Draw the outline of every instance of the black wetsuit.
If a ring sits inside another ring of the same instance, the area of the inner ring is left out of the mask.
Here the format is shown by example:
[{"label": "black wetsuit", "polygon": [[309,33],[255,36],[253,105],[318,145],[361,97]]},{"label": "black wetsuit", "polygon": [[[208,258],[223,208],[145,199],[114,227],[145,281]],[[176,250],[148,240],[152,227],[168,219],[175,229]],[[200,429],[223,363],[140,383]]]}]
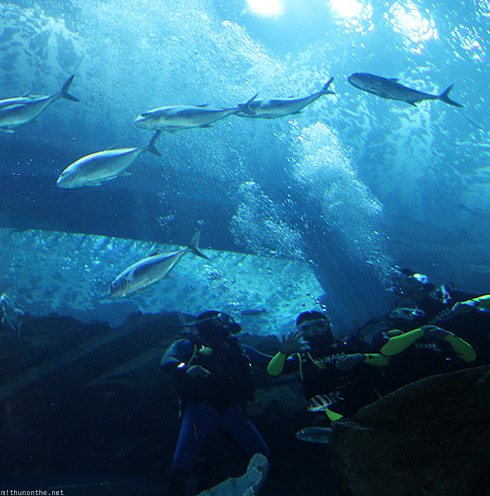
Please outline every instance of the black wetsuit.
[{"label": "black wetsuit", "polygon": [[470,365],[475,366],[490,363],[490,314],[476,309],[472,309],[465,313],[451,313],[451,309],[456,303],[469,300],[482,295],[475,293],[471,293],[453,289],[448,289],[449,300],[445,302],[436,298],[428,297],[420,302],[417,307],[425,313],[424,317],[416,321],[410,322],[412,329],[422,325],[430,324],[438,326],[448,331],[452,332],[457,336],[463,339],[473,346],[477,355],[476,360]]},{"label": "black wetsuit", "polygon": [[[181,428],[172,466],[172,473],[191,470],[206,439],[213,430],[220,427],[228,431],[242,447],[249,457],[256,453],[268,454],[267,445],[243,412],[242,407],[253,395],[253,385],[251,361],[266,364],[270,358],[249,347],[241,346],[235,337],[228,337],[211,344],[203,341],[194,335],[175,342],[166,350],[161,362],[161,368],[174,374],[175,385],[184,411]],[[209,376],[202,378],[192,378],[186,372],[190,366],[200,365],[210,372]]]},{"label": "black wetsuit", "polygon": [[378,368],[370,365],[360,364],[349,371],[341,371],[336,366],[336,362],[348,354],[360,353],[359,348],[351,342],[345,341],[327,346],[321,346],[317,343],[311,343],[312,351],[291,355],[286,361],[283,373],[298,371],[302,381],[305,397],[308,402],[316,395],[326,395],[333,401],[328,409],[344,416],[351,416],[360,408],[379,399],[385,392],[384,380]]},{"label": "black wetsuit", "polygon": [[[468,367],[469,364],[458,358],[450,344],[443,340],[435,340],[425,337],[421,337],[403,351],[390,357],[390,363],[384,370],[385,376],[392,391],[405,385],[429,376],[456,370],[460,368]],[[372,341],[374,348],[378,351],[387,343],[390,338],[386,331],[381,331],[374,336]]]}]

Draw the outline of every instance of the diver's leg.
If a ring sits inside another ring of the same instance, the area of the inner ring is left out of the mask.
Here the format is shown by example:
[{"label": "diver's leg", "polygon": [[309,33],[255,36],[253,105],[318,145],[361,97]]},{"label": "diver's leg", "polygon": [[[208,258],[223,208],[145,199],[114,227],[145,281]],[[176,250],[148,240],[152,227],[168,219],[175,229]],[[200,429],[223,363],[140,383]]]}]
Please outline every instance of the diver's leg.
[{"label": "diver's leg", "polygon": [[241,446],[247,454],[247,455],[251,457],[258,452],[268,457],[269,451],[268,447],[263,439],[249,419],[248,419],[240,406],[235,403],[230,408],[223,417],[221,426],[227,430]]},{"label": "diver's leg", "polygon": [[218,428],[221,418],[213,407],[208,402],[201,402],[199,403],[190,403],[184,412],[178,440],[170,473],[170,485],[166,492],[166,496],[183,496],[187,491],[186,489],[189,485],[188,480],[202,446],[213,429]]},{"label": "diver's leg", "polygon": [[180,471],[185,471],[189,472],[192,469],[199,454],[200,449],[211,432],[219,426],[221,418],[214,408],[208,402],[201,402],[199,403],[190,403],[187,407],[184,414],[172,465],[171,472]]}]

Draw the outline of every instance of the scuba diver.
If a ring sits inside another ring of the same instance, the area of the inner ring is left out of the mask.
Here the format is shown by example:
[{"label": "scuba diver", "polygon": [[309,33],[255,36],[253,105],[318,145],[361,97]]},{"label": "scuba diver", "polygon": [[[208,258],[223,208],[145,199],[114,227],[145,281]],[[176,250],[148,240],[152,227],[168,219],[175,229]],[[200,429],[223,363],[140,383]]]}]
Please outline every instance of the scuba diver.
[{"label": "scuba diver", "polygon": [[[427,276],[413,272],[409,269],[401,269],[394,290],[400,296],[395,308],[385,319],[387,324],[391,324],[393,330],[411,331],[424,325],[435,325],[451,332],[474,347],[477,357],[471,364],[478,365],[490,363],[490,295],[481,295],[476,292],[469,292],[456,289],[451,281],[438,286],[430,283]],[[407,300],[417,305],[414,307],[404,305]]]},{"label": "scuba diver", "polygon": [[251,362],[266,364],[271,357],[262,354],[252,348],[240,345],[235,334],[241,331],[241,326],[228,315],[217,311],[206,311],[198,316],[195,322],[184,327],[195,327],[198,334],[189,334],[171,344],[164,353],[160,365],[162,370],[172,373],[181,405],[182,421],[177,444],[170,473],[170,486],[167,495],[183,495],[189,477],[202,447],[209,435],[217,428],[222,428],[229,432],[249,457],[257,453],[268,456],[268,447],[242,409],[246,402],[251,399],[254,389]]},{"label": "scuba diver", "polygon": [[388,382],[393,390],[422,378],[441,373],[448,372],[462,368],[475,361],[476,353],[473,347],[467,342],[449,331],[433,325],[425,325],[407,332],[397,329],[382,331],[375,334],[372,340],[373,347],[390,360],[390,365],[386,369],[386,375]]},{"label": "scuba diver", "polygon": [[377,368],[388,365],[389,359],[378,354],[364,354],[352,339],[336,341],[332,332],[330,321],[324,313],[317,311],[305,311],[298,316],[296,322],[297,330],[283,338],[281,348],[268,364],[267,371],[271,376],[277,376],[283,373],[299,372],[308,406],[310,412],[324,412],[330,421],[338,420],[344,416],[351,416],[361,407],[377,400],[384,392],[382,376]]}]

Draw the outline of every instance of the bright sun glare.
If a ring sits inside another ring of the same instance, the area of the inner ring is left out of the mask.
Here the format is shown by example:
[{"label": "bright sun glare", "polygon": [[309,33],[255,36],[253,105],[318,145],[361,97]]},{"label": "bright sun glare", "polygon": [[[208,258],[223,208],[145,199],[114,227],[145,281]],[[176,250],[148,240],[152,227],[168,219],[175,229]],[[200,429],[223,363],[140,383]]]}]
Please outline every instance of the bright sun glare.
[{"label": "bright sun glare", "polygon": [[247,0],[248,6],[254,14],[265,17],[278,17],[283,14],[284,9],[283,0]]},{"label": "bright sun glare", "polygon": [[361,3],[356,0],[329,0],[330,7],[334,10],[336,14],[342,17],[354,17],[362,13],[363,7]]}]

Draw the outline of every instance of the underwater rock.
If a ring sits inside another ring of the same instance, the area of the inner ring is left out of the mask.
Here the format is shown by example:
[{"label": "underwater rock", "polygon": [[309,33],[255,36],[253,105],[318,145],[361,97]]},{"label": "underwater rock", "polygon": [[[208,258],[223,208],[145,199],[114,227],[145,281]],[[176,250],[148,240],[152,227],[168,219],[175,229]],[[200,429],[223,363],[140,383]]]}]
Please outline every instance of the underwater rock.
[{"label": "underwater rock", "polygon": [[352,419],[333,423],[333,465],[347,496],[413,496],[417,495],[446,496],[477,495],[490,494],[490,479],[488,468],[490,461],[490,415],[490,366],[484,366],[426,378],[409,385],[360,410]]}]

